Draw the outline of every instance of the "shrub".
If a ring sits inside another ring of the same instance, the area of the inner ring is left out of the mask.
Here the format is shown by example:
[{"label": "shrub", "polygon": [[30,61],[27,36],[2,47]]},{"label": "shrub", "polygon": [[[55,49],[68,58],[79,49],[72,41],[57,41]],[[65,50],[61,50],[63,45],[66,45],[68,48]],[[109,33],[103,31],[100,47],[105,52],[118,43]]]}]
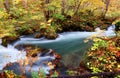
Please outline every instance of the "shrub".
[{"label": "shrub", "polygon": [[119,63],[117,59],[120,57],[119,54],[119,50],[115,44],[116,38],[114,39],[115,38],[107,39],[107,40],[103,38],[104,39],[96,38],[95,38],[93,46],[91,48],[87,54],[85,58],[85,61],[84,62],[87,67],[91,70],[91,72],[95,73],[102,72],[112,71],[118,69],[119,69]]}]

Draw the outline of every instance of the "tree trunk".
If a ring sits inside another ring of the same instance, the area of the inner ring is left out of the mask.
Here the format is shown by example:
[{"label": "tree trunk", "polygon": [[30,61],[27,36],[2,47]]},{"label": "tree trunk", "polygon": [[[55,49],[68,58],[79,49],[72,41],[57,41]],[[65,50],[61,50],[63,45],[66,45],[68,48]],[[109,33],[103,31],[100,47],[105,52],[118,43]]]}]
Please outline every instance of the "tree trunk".
[{"label": "tree trunk", "polygon": [[118,10],[119,6],[119,0],[116,0],[116,7]]},{"label": "tree trunk", "polygon": [[106,14],[109,8],[110,2],[110,0],[106,0],[108,1],[105,1],[106,6],[105,11],[103,15],[104,20],[106,15]]},{"label": "tree trunk", "polygon": [[69,11],[69,7],[68,0],[66,0],[66,10],[65,14],[67,14]]},{"label": "tree trunk", "polygon": [[46,0],[44,5],[44,14],[47,22],[49,20],[51,13],[51,11],[49,10],[45,10],[46,7],[45,6],[46,4],[50,3],[50,0]]},{"label": "tree trunk", "polygon": [[22,0],[22,3],[25,9],[27,8],[27,0]]},{"label": "tree trunk", "polygon": [[11,12],[10,11],[10,9],[9,0],[5,0],[4,5],[5,8],[7,13]]},{"label": "tree trunk", "polygon": [[65,11],[65,2],[66,1],[62,0],[62,4],[61,7],[62,5],[61,14],[64,15]]},{"label": "tree trunk", "polygon": [[77,14],[78,11],[80,7],[80,5],[82,1],[78,1],[80,0],[76,1],[79,3],[76,5],[76,9],[75,10],[74,15]]}]

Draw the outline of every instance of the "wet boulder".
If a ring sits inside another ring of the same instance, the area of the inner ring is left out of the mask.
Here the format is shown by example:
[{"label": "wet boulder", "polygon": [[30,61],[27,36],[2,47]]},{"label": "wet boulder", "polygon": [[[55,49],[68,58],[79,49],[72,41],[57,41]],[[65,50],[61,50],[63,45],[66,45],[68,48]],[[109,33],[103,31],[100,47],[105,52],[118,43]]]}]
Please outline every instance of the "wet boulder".
[{"label": "wet boulder", "polygon": [[38,33],[36,34],[35,34],[34,38],[40,38],[44,36],[44,34],[42,33]]},{"label": "wet boulder", "polygon": [[52,33],[45,35],[45,38],[50,39],[56,39],[58,36],[58,34],[50,34]]}]

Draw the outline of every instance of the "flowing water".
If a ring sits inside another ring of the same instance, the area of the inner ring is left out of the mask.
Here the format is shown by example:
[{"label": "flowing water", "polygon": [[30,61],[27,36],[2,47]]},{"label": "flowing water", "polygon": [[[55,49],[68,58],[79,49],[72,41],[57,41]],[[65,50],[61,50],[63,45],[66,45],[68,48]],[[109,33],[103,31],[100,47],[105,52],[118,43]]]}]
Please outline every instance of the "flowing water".
[{"label": "flowing water", "polygon": [[10,45],[6,48],[0,45],[0,60],[1,58],[0,63],[0,70],[2,70],[5,65],[10,62],[14,62],[18,60],[23,59],[25,57],[26,53],[24,52],[21,53],[21,51],[19,51],[11,46]]},{"label": "flowing water", "polygon": [[[92,45],[92,41],[87,42],[89,43],[84,43],[84,40],[89,37],[93,35],[96,35],[97,37],[108,36],[114,36],[116,35],[114,31],[115,26],[113,25],[109,27],[106,31],[102,31],[98,28],[97,27],[96,32],[66,32],[59,34],[59,37],[54,40],[48,40],[43,37],[44,38],[38,38],[36,39],[32,37],[35,35],[22,36],[21,35],[20,40],[16,41],[12,46],[10,45],[6,48],[0,45],[0,59],[3,59],[1,60],[0,61],[0,70],[2,70],[5,65],[10,62],[15,62],[21,59],[24,59],[26,54],[24,51],[22,52],[14,48],[15,46],[19,45],[23,45],[28,44],[40,46],[42,48],[52,49],[56,52],[60,54],[62,57],[62,61],[65,65],[69,65],[77,67],[79,64],[81,60],[81,59],[85,53],[90,47]],[[45,63],[46,61],[55,59],[54,56],[45,56],[43,57],[39,57],[32,68],[33,71],[34,69],[34,71],[39,69],[39,66],[42,66],[45,70],[47,74],[50,68],[49,67],[44,65],[44,61]],[[26,69],[27,71],[27,66]]]}]

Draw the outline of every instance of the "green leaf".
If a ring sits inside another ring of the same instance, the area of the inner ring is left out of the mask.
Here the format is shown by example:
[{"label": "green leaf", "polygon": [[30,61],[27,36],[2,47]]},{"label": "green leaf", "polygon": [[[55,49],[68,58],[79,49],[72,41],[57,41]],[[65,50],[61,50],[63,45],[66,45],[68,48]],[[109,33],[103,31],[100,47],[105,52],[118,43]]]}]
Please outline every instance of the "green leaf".
[{"label": "green leaf", "polygon": [[38,72],[32,72],[32,78],[39,78]]}]

